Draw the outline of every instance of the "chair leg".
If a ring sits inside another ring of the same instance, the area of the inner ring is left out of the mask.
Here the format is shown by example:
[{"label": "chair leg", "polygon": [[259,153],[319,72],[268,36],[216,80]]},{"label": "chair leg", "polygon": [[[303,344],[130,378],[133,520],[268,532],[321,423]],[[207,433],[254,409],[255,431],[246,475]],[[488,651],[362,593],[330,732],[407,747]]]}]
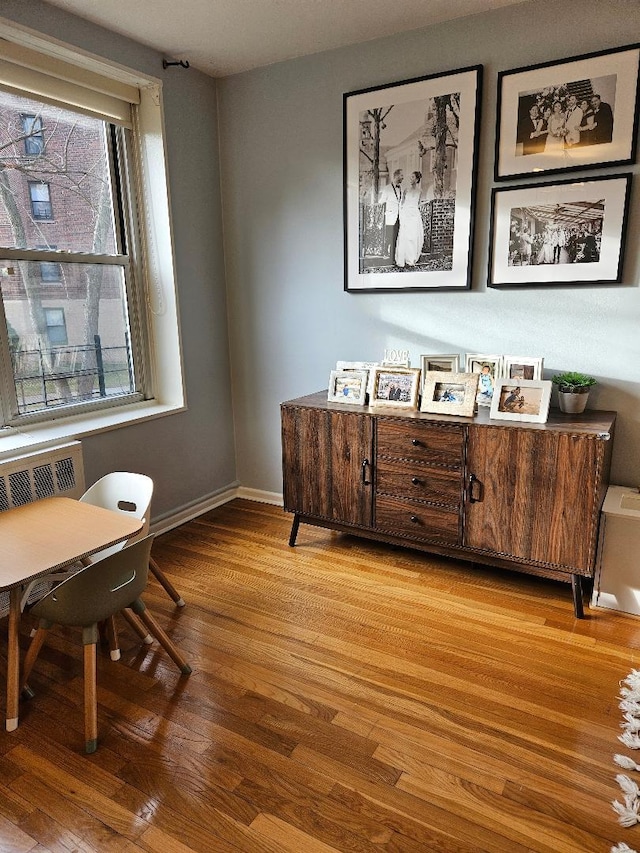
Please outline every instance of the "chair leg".
[{"label": "chair leg", "polygon": [[165,632],[151,615],[141,599],[138,599],[130,606],[134,612],[147,627],[153,635],[163,647],[184,675],[188,675],[192,673],[192,669]]},{"label": "chair leg", "polygon": [[28,680],[34,665],[45,641],[47,635],[48,629],[47,625],[41,623],[35,632],[27,650],[24,660],[22,678],[20,682],[20,692],[31,698],[34,694],[28,686]]},{"label": "chair leg", "polygon": [[175,602],[177,606],[181,607],[185,606],[185,601],[180,595],[153,558],[150,557],[149,566],[151,571],[158,581],[163,587],[171,599]]},{"label": "chair leg", "polygon": [[149,645],[153,643],[153,637],[148,631],[146,627],[142,624],[140,619],[128,608],[120,612],[121,614],[131,627],[139,636],[144,643]]},{"label": "chair leg", "polygon": [[106,626],[106,634],[109,646],[111,660],[116,661],[120,659],[121,655],[118,636],[118,631],[114,616],[112,616],[107,618],[105,628]]},{"label": "chair leg", "polygon": [[89,755],[97,750],[97,662],[96,643],[85,643],[84,648],[84,707],[85,729],[85,750]]}]

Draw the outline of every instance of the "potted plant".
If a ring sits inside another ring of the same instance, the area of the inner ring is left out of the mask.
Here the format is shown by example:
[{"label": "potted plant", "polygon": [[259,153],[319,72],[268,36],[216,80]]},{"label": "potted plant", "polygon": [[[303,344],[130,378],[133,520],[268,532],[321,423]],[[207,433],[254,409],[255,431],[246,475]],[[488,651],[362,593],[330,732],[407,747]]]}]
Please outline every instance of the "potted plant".
[{"label": "potted plant", "polygon": [[565,413],[582,413],[586,407],[590,389],[596,382],[595,378],[583,373],[570,371],[557,374],[552,377],[552,382],[557,386],[558,392],[558,400],[561,411]]}]

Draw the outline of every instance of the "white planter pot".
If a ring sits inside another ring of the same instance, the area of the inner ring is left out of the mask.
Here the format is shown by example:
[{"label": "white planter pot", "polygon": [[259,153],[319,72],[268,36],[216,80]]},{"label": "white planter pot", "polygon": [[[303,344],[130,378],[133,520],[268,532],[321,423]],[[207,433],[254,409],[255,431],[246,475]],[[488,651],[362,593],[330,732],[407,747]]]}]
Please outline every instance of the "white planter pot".
[{"label": "white planter pot", "polygon": [[564,413],[575,414],[584,412],[586,407],[589,395],[589,391],[587,388],[584,392],[576,393],[569,393],[558,390],[558,399],[560,410]]}]

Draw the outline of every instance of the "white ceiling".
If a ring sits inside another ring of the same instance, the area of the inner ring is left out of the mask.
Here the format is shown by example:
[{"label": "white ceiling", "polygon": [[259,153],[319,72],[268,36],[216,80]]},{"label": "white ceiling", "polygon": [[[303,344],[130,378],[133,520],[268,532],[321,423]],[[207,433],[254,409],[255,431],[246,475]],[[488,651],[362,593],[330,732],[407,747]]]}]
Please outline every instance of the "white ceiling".
[{"label": "white ceiling", "polygon": [[186,60],[194,67],[214,77],[221,77],[284,60],[398,33],[518,3],[525,0],[178,0],[45,0],[50,4],[156,49],[168,58]]}]

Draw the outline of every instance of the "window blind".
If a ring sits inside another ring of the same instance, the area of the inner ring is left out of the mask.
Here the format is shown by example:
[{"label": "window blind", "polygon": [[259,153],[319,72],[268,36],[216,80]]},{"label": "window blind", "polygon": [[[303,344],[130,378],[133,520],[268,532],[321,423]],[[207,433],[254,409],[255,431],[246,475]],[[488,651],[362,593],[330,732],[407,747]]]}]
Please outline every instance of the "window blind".
[{"label": "window blind", "polygon": [[60,58],[35,51],[31,48],[0,38],[0,86],[16,94],[29,95],[38,100],[61,107],[75,109],[83,113],[126,127],[132,128],[132,105],[140,103],[140,93],[138,87],[70,63]]}]

